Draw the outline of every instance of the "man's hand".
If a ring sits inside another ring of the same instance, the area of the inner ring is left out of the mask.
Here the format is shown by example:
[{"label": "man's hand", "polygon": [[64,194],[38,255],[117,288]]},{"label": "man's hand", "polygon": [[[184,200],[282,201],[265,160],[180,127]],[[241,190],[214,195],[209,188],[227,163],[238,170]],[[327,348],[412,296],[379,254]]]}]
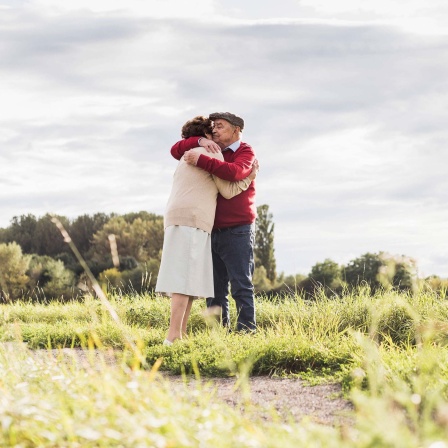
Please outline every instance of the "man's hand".
[{"label": "man's hand", "polygon": [[205,148],[207,152],[216,153],[221,152],[221,149],[219,145],[212,140],[205,138],[201,138],[199,144],[201,146]]},{"label": "man's hand", "polygon": [[198,161],[199,157],[201,154],[200,150],[196,149],[193,149],[186,152],[185,153],[183,157],[186,162],[191,165],[196,166]]}]

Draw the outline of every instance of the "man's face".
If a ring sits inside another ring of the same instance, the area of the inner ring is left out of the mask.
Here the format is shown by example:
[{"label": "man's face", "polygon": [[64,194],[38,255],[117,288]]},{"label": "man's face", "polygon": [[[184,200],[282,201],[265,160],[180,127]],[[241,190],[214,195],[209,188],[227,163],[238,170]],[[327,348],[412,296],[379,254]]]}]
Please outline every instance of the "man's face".
[{"label": "man's face", "polygon": [[238,132],[238,128],[234,126],[227,121],[223,119],[215,119],[213,127],[213,141],[217,143],[221,148],[225,148],[234,142],[238,140],[239,136]]}]

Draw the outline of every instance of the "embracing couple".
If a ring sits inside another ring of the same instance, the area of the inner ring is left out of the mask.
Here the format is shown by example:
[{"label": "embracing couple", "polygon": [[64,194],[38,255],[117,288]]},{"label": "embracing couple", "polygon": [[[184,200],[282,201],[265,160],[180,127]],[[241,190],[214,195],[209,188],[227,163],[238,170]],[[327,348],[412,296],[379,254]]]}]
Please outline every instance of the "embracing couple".
[{"label": "embracing couple", "polygon": [[218,310],[223,326],[230,327],[228,292],[229,288],[237,309],[237,331],[254,331],[256,327],[253,284],[255,225],[256,214],[254,181],[259,167],[252,147],[241,140],[244,123],[243,119],[229,112],[211,113],[208,117],[198,116],[187,122],[182,128],[182,139],[171,148],[171,155],[180,161],[173,177],[173,183],[164,218],[165,232],[162,255],[156,290],[171,296],[171,307],[170,326],[164,345],[170,345],[185,334],[193,299],[205,296],[208,308]]}]

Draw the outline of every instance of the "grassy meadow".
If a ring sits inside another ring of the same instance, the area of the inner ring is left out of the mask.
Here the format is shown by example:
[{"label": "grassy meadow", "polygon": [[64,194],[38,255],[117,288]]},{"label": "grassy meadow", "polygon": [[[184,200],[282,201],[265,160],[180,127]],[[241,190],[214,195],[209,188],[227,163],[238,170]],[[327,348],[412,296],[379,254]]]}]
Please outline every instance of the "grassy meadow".
[{"label": "grassy meadow", "polygon": [[[195,301],[189,323],[189,337],[169,347],[163,346],[169,318],[169,299],[147,295],[124,295],[117,291],[107,295],[118,319],[112,317],[101,301],[88,296],[81,302],[38,304],[22,301],[0,306],[0,446],[9,447],[349,447],[409,447],[448,448],[448,304],[443,295],[426,289],[414,294],[385,291],[372,294],[368,288],[361,288],[336,299],[328,299],[323,294],[314,301],[307,301],[296,295],[272,300],[261,296],[256,299],[258,330],[255,334],[228,333],[204,316],[204,301]],[[174,390],[160,372],[188,375],[204,378],[236,376],[242,388],[250,375],[294,376],[305,380],[311,385],[324,382],[341,382],[346,396],[355,404],[351,424],[336,427],[319,425],[305,418],[301,423],[279,421],[274,415],[271,421],[265,421],[214,400],[213,393],[198,386]],[[117,366],[103,365],[87,369],[74,362],[51,362],[43,349],[69,347],[117,351],[120,361]]]}]

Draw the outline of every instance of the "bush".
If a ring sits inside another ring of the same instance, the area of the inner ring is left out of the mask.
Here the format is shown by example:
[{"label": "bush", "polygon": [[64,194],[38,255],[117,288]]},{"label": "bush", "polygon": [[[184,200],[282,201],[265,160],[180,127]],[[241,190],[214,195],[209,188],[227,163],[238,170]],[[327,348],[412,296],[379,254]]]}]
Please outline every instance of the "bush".
[{"label": "bush", "polygon": [[16,242],[12,242],[7,244],[4,243],[0,244],[0,299],[3,301],[8,301],[17,299],[22,297],[27,286],[29,278],[26,274],[30,263],[31,257],[27,255],[23,255],[21,247]]},{"label": "bush", "polygon": [[73,272],[65,268],[64,264],[61,260],[56,260],[48,256],[44,256],[32,255],[30,263],[28,273],[30,280],[28,286],[30,292],[39,300],[59,299],[64,298],[67,300],[72,298],[76,295],[75,288],[75,276]]},{"label": "bush", "polygon": [[106,287],[112,290],[116,288],[120,288],[122,285],[122,273],[118,269],[114,267],[115,268],[110,268],[100,273],[98,280],[101,286]]}]

